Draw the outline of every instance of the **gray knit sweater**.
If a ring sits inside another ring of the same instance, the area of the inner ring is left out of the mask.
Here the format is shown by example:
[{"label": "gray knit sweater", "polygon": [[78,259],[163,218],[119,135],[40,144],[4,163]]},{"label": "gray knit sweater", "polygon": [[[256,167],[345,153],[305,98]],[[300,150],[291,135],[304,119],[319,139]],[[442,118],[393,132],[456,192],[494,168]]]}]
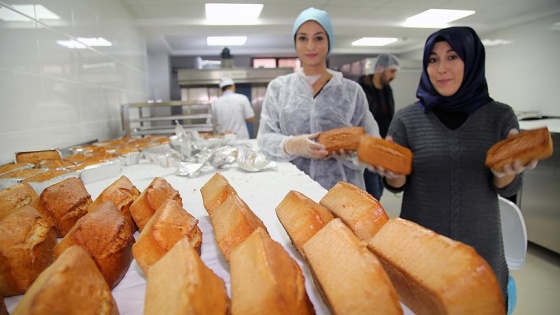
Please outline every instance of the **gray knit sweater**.
[{"label": "gray knit sweater", "polygon": [[[493,174],[484,164],[486,153],[493,144],[507,137],[509,131],[513,128],[519,128],[516,116],[508,105],[492,102],[476,110],[458,129],[450,130],[439,120],[433,112],[424,113],[415,103],[397,112],[390,126],[388,133],[397,142],[411,149],[413,153],[413,169],[405,184],[400,217],[413,221],[438,233],[472,246],[493,268],[502,287],[502,291],[506,296],[509,271],[505,260],[498,201],[498,194],[505,196],[512,196],[521,188],[522,176],[518,174],[512,183],[502,189],[497,189],[493,184]],[[387,187],[394,192],[398,191]]]}]

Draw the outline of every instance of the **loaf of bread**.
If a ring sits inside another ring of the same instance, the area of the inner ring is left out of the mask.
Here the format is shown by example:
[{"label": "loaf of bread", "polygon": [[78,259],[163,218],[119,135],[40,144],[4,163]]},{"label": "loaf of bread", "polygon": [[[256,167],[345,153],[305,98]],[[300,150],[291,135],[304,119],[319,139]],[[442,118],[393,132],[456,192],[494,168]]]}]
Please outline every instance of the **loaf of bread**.
[{"label": "loaf of bread", "polygon": [[236,194],[230,194],[219,207],[209,214],[209,216],[214,233],[217,245],[228,262],[232,250],[246,239],[256,228],[260,227],[267,231],[266,227],[262,221],[254,213],[242,199]]},{"label": "loaf of bread", "polygon": [[198,225],[198,220],[189,213],[175,200],[170,199],[163,203],[148,222],[135,243],[132,247],[133,257],[146,275],[151,266],[152,266],[159,260],[173,247],[175,243],[181,239],[186,238],[188,242],[200,256],[202,241],[202,232]]},{"label": "loaf of bread", "polygon": [[0,175],[3,175],[10,172],[25,169],[29,169],[34,167],[34,165],[29,163],[8,163],[10,164],[5,164],[0,166]]},{"label": "loaf of bread", "polygon": [[176,242],[172,248],[155,264],[150,268],[147,275],[146,292],[143,315],[157,315],[164,314],[168,315],[197,314],[229,314],[230,302],[226,289],[224,281],[205,265],[197,253],[189,243],[187,239],[183,238]]},{"label": "loaf of bread", "polygon": [[379,201],[378,201],[367,192],[352,184],[342,181],[337,182],[320,201],[319,203],[331,211],[334,215],[342,220],[356,235],[361,240],[365,241],[372,237],[389,219],[389,217]]},{"label": "loaf of bread", "polygon": [[384,139],[371,136],[363,136],[358,149],[358,160],[363,163],[376,166],[380,166],[387,170],[397,174],[409,175],[412,170],[412,157],[413,155],[411,150],[398,144]]},{"label": "loaf of bread", "polygon": [[74,166],[74,164],[69,161],[65,160],[42,160],[38,162],[37,166],[38,168],[55,169],[61,169],[68,168]]},{"label": "loaf of bread", "polygon": [[304,277],[299,266],[280,244],[273,240],[264,229],[258,228],[231,252],[230,265],[232,304],[232,314],[315,314],[313,305],[310,301],[306,291]]},{"label": "loaf of bread", "polygon": [[148,221],[162,204],[169,199],[174,199],[182,205],[182,199],[179,192],[172,187],[163,177],[155,177],[152,181],[135,200],[130,207],[130,212],[135,223],[141,232]]},{"label": "loaf of bread", "polygon": [[78,174],[77,174],[65,169],[49,169],[47,170],[31,177],[26,178],[23,182],[40,183],[46,182],[58,178],[62,178],[62,176],[70,177],[67,175],[75,174],[74,177],[78,177]]},{"label": "loaf of bread", "polygon": [[0,220],[0,295],[7,296],[19,295],[25,293],[41,272],[49,266],[54,261],[53,254],[53,249],[56,244],[56,231],[53,225],[43,219],[37,211],[29,205],[25,205]]},{"label": "loaf of bread", "polygon": [[296,249],[303,255],[302,248],[304,244],[329,222],[334,218],[331,212],[326,208],[299,192],[291,190],[284,198],[275,209],[278,218],[291,240]]},{"label": "loaf of bread", "polygon": [[36,165],[39,161],[46,160],[61,160],[62,157],[59,151],[54,149],[52,150],[41,150],[35,151],[19,152],[15,154],[15,163],[30,163]]},{"label": "loaf of bread", "polygon": [[118,315],[119,312],[111,291],[97,267],[87,252],[79,246],[69,248],[51,265],[39,276],[13,310],[12,315],[72,314]]},{"label": "loaf of bread", "polygon": [[46,171],[43,169],[31,168],[33,169],[23,169],[14,171],[1,175],[0,174],[0,179],[14,179],[23,180],[40,174]]},{"label": "loaf of bread", "polygon": [[542,160],[550,157],[553,153],[553,142],[547,127],[523,131],[518,134],[509,137],[495,144],[488,150],[485,162],[485,166],[502,173],[504,165],[513,163],[514,160],[519,159],[524,166],[532,160]]},{"label": "loaf of bread", "polygon": [[60,256],[63,252],[72,246],[78,245],[84,248],[92,257],[107,283],[111,289],[115,287],[123,277],[131,264],[133,258],[131,248],[134,241],[133,233],[116,207],[112,202],[105,202],[91,209],[88,213],[78,220],[74,226],[62,240],[55,246],[54,251],[55,258]]},{"label": "loaf of bread", "polygon": [[361,139],[365,134],[365,129],[362,127],[340,127],[321,132],[317,138],[317,142],[324,145],[327,151],[331,152],[333,151],[346,150],[357,151],[361,140]]},{"label": "loaf of bread", "polygon": [[235,190],[229,183],[225,177],[221,173],[216,172],[200,189],[203,201],[203,204],[206,210],[209,214],[214,210],[221,205],[228,196],[232,194],[238,194]]},{"label": "loaf of bread", "polygon": [[368,248],[375,253],[384,266],[396,289],[402,302],[416,314],[505,314],[505,305],[500,286],[493,271],[487,262],[471,247],[443,236],[408,220],[397,218],[393,218],[387,222],[377,234],[368,241]]},{"label": "loaf of bread", "polygon": [[339,219],[334,219],[312,237],[303,247],[305,254],[320,293],[333,314],[399,314],[403,313],[396,291],[382,265],[373,253],[369,251],[365,243],[359,240],[351,230]]},{"label": "loaf of bread", "polygon": [[130,211],[131,204],[140,196],[140,192],[132,182],[127,177],[123,175],[110,185],[103,190],[93,202],[91,206],[92,207],[96,206],[106,201],[112,202],[123,216],[132,231],[135,232],[137,229],[136,225],[133,220]]},{"label": "loaf of bread", "polygon": [[0,190],[0,220],[4,217],[8,215],[18,209],[26,205],[29,205],[36,201],[39,197],[35,190],[27,183],[22,183]]},{"label": "loaf of bread", "polygon": [[54,224],[57,230],[58,237],[64,237],[76,223],[78,219],[85,215],[89,206],[92,202],[91,196],[86,189],[83,182],[78,178],[69,178],[45,188],[37,200],[33,205],[45,218],[51,220]]}]

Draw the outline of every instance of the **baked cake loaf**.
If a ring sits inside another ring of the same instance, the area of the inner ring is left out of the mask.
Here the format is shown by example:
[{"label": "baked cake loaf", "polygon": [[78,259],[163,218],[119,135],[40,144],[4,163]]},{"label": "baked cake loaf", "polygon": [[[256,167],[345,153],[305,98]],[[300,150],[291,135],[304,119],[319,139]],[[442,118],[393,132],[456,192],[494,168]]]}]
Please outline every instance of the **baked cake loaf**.
[{"label": "baked cake loaf", "polygon": [[221,205],[228,196],[232,194],[238,194],[235,190],[229,183],[225,177],[221,173],[216,172],[200,189],[203,201],[203,204],[206,210],[209,214],[214,210]]},{"label": "baked cake loaf", "polygon": [[360,241],[350,229],[339,219],[334,219],[312,237],[303,247],[305,254],[320,293],[333,314],[399,314],[403,313],[396,291],[380,262],[372,252],[368,250],[366,243]]},{"label": "baked cake loaf", "polygon": [[229,314],[230,301],[226,289],[224,281],[205,265],[197,253],[188,242],[185,237],[176,242],[174,246],[155,264],[148,270],[144,308],[144,315],[157,315],[164,314],[168,315],[195,314]]},{"label": "baked cake loaf", "polygon": [[379,201],[378,201],[367,192],[352,184],[342,181],[337,182],[318,203],[330,210],[334,215],[342,220],[356,235],[359,239],[364,241],[372,237],[389,219],[389,217]]},{"label": "baked cake loaf", "polygon": [[511,164],[514,160],[519,159],[525,165],[535,159],[540,160],[548,158],[553,155],[553,142],[547,127],[523,131],[518,134],[509,137],[495,144],[488,150],[485,162],[486,166],[496,171],[503,172],[503,166],[507,164]]},{"label": "baked cake loaf", "polygon": [[71,246],[61,256],[40,275],[16,306],[11,315],[71,314],[80,315],[84,314],[113,315],[119,315],[118,308],[111,291],[97,267],[87,252],[79,246]]},{"label": "baked cake loaf", "polygon": [[146,275],[150,267],[163,257],[174,245],[180,239],[186,238],[188,242],[200,256],[202,241],[202,232],[198,225],[198,220],[189,213],[175,200],[169,199],[159,208],[148,222],[132,247],[132,252],[136,261]]},{"label": "baked cake loaf", "polygon": [[29,205],[36,201],[39,197],[35,190],[27,183],[21,183],[10,187],[0,190],[0,219],[8,215],[18,209],[26,205]]},{"label": "baked cake loaf", "polygon": [[412,170],[412,157],[413,155],[411,150],[394,142],[388,141],[384,139],[371,136],[363,136],[358,149],[358,159],[359,161],[370,165],[379,166],[394,173],[406,175],[410,174]]},{"label": "baked cake loaf", "polygon": [[40,151],[35,151],[19,152],[15,154],[15,163],[30,163],[36,165],[39,161],[46,160],[61,160],[62,156],[58,150],[38,150]]},{"label": "baked cake loaf", "polygon": [[10,164],[5,164],[0,166],[0,175],[3,175],[7,173],[19,170],[25,169],[29,169],[34,167],[34,165],[29,163],[8,163]]},{"label": "baked cake loaf", "polygon": [[89,206],[92,202],[91,196],[86,189],[83,182],[78,178],[69,178],[45,188],[37,200],[33,205],[45,218],[51,220],[57,229],[57,237],[64,237],[70,230],[80,217],[85,215]]},{"label": "baked cake loaf", "polygon": [[317,138],[317,142],[324,145],[326,150],[330,152],[334,151],[345,150],[349,150],[354,151],[358,150],[361,139],[365,134],[365,129],[362,127],[357,127],[344,127],[336,128],[321,132]]},{"label": "baked cake loaf", "polygon": [[230,265],[232,304],[232,314],[315,314],[313,305],[310,301],[306,291],[304,277],[299,266],[280,244],[273,240],[263,228],[257,228],[245,241],[240,244],[231,252]]},{"label": "baked cake loaf", "polygon": [[53,254],[53,249],[56,244],[56,231],[53,225],[43,219],[37,211],[28,205],[19,208],[4,218],[0,220],[0,295],[7,296],[19,295],[25,293],[42,271],[48,267],[54,261]]},{"label": "baked cake loaf", "polygon": [[92,257],[105,279],[111,289],[115,287],[123,277],[131,264],[133,258],[131,248],[134,241],[133,234],[123,217],[112,202],[105,202],[96,207],[90,209],[88,213],[77,221],[73,228],[68,233],[54,248],[54,252],[55,258],[59,256],[66,250],[72,246],[78,245],[84,248]]},{"label": "baked cake loaf", "polygon": [[381,230],[372,238],[368,242],[368,248],[375,253],[384,266],[396,289],[402,302],[417,315],[428,314],[505,314],[505,305],[500,286],[493,271],[486,261],[471,247],[443,236],[408,220],[397,218],[393,218],[387,222]]},{"label": "baked cake loaf", "polygon": [[174,199],[182,205],[182,199],[179,192],[172,187],[163,177],[155,177],[152,181],[135,200],[130,207],[130,212],[135,223],[139,230],[142,231],[147,222],[162,204],[169,199]]},{"label": "baked cake loaf", "polygon": [[312,237],[329,222],[334,218],[331,212],[326,208],[299,192],[293,190],[289,192],[275,209],[277,217],[290,238],[296,249],[303,255],[302,246]]},{"label": "baked cake loaf", "polygon": [[130,211],[130,207],[135,200],[140,196],[140,192],[128,178],[124,175],[103,190],[93,202],[91,206],[92,207],[96,206],[106,201],[113,202],[119,211],[124,217],[131,230],[135,232],[137,229],[136,225],[133,220]]}]

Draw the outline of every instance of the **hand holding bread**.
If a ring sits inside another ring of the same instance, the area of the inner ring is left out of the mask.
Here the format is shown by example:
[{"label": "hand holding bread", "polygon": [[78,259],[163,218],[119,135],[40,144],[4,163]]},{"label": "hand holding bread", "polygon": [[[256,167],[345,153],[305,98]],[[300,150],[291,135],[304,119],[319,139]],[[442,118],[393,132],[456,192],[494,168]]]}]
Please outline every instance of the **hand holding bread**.
[{"label": "hand holding bread", "polygon": [[301,156],[307,158],[316,159],[325,158],[328,154],[327,149],[326,151],[325,146],[317,142],[313,141],[315,139],[319,136],[319,132],[314,134],[307,134],[296,136],[292,136],[287,138],[284,143],[284,151],[288,154]]}]

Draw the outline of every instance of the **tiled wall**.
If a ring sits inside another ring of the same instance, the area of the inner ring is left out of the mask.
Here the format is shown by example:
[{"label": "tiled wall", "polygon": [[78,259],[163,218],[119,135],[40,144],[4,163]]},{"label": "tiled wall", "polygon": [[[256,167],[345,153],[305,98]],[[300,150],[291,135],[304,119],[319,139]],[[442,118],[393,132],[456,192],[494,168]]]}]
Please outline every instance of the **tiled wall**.
[{"label": "tiled wall", "polygon": [[[97,139],[102,140],[121,136],[120,104],[145,101],[147,97],[146,51],[145,40],[135,27],[129,14],[119,1],[107,0],[57,0],[37,1],[61,18],[57,20],[40,19],[36,13],[27,14],[14,5],[28,4],[33,1],[0,0],[0,11],[8,10],[14,15],[27,19],[27,21],[7,21],[0,18],[0,164],[11,162],[15,152],[40,149],[63,148]],[[56,43],[60,40],[71,40],[80,37],[88,38],[101,37],[112,43],[110,47],[89,47],[85,49],[71,49]]]}]

